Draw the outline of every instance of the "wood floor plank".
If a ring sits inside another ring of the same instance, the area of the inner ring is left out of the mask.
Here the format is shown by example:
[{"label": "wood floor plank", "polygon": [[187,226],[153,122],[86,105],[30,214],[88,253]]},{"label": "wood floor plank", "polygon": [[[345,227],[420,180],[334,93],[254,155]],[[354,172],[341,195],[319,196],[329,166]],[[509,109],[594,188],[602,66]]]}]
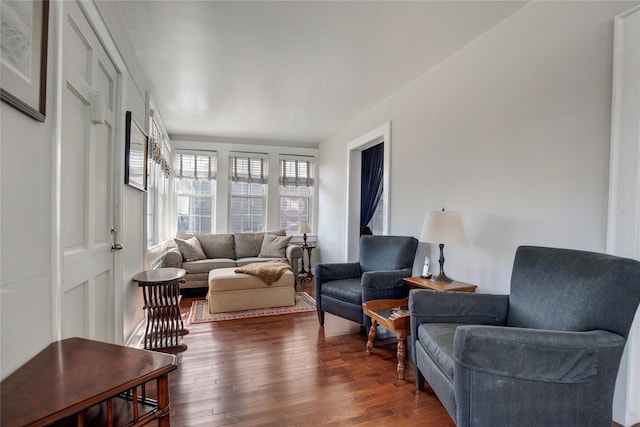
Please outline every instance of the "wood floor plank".
[{"label": "wood floor plank", "polygon": [[[376,346],[372,354],[366,354],[366,334],[360,325],[327,313],[324,327],[320,326],[315,313],[298,314],[189,325],[190,333],[182,339],[189,349],[178,356],[179,369],[170,374],[171,424],[178,427],[197,426],[412,426],[455,427],[453,422],[433,392],[416,392],[413,367],[409,360],[404,381],[396,378],[396,343],[388,340]],[[186,320],[192,302],[200,297],[182,298],[181,310]],[[303,289],[313,297],[314,284],[307,282]]]}]

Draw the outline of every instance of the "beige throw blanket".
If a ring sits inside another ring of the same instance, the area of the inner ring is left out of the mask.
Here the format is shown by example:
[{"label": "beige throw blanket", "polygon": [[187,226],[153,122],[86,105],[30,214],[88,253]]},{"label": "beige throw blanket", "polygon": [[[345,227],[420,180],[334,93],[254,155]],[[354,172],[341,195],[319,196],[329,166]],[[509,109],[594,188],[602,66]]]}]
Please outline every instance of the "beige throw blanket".
[{"label": "beige throw blanket", "polygon": [[260,278],[269,285],[270,285],[279,280],[286,271],[293,271],[285,259],[281,261],[271,261],[251,263],[235,269],[235,273],[242,273],[254,275]]}]

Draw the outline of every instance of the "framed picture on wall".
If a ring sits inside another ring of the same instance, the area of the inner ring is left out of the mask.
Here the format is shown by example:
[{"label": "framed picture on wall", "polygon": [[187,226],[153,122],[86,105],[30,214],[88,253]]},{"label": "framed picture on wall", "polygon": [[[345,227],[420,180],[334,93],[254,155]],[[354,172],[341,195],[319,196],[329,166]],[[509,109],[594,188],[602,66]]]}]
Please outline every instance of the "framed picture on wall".
[{"label": "framed picture on wall", "polygon": [[0,99],[36,120],[44,122],[46,115],[47,50],[48,40],[49,0],[1,0],[0,5],[0,62],[1,66],[0,75]]},{"label": "framed picture on wall", "polygon": [[148,136],[133,115],[132,111],[127,111],[126,116],[126,121],[125,162],[125,184],[128,184],[142,191],[147,191],[147,166],[148,144]]}]

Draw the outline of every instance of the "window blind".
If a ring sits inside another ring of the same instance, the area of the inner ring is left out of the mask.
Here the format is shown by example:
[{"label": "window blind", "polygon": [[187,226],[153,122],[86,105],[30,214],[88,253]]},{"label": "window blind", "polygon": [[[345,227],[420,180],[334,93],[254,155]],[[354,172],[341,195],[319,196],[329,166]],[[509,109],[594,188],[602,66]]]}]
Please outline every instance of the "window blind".
[{"label": "window blind", "polygon": [[311,159],[304,157],[299,158],[291,157],[280,157],[280,171],[279,184],[285,186],[305,186],[310,187],[314,185],[313,162]]},{"label": "window blind", "polygon": [[183,178],[206,179],[211,180],[216,179],[217,171],[217,156],[215,153],[211,154],[207,154],[203,153],[199,154],[191,153],[176,153],[174,160],[174,170],[177,178]]},{"label": "window blind", "polygon": [[263,158],[250,156],[251,155],[232,155],[230,158],[230,176],[232,181],[236,183],[240,182],[247,183],[253,183],[266,184],[268,175],[267,160]]}]

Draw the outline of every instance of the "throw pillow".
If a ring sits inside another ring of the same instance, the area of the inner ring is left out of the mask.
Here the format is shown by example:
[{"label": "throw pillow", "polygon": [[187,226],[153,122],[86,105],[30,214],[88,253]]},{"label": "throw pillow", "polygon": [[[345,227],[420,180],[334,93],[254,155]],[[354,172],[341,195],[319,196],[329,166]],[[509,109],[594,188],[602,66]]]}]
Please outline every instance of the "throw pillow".
[{"label": "throw pillow", "polygon": [[292,237],[293,236],[278,236],[269,234],[265,234],[264,237],[259,255],[259,257],[266,258],[270,258],[285,257],[286,253],[286,249]]},{"label": "throw pillow", "polygon": [[205,259],[206,257],[198,240],[195,236],[194,236],[186,240],[178,239],[179,238],[174,239],[179,249],[183,256],[184,261],[188,262],[191,261],[195,261]]}]

